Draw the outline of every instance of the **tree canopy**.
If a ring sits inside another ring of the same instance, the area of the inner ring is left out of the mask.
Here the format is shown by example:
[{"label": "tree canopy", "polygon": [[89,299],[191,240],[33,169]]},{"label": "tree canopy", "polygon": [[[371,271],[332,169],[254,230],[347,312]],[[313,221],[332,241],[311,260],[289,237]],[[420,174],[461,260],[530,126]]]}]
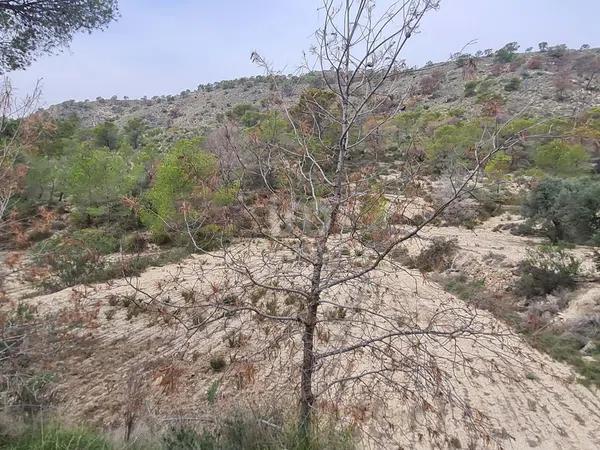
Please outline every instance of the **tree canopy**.
[{"label": "tree canopy", "polygon": [[90,32],[97,29],[102,29],[118,17],[118,0],[0,0],[0,73],[12,70],[23,69],[28,66],[41,54],[56,51],[68,45],[76,32]]}]

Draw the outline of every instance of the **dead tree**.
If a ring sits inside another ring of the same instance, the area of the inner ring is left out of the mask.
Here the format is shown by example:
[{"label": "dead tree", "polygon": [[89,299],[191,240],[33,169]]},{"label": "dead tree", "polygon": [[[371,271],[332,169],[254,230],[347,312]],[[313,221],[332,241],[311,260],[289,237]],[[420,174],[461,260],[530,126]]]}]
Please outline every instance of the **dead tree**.
[{"label": "dead tree", "polygon": [[10,200],[16,192],[23,177],[26,172],[25,168],[16,166],[21,148],[19,141],[19,135],[22,119],[32,113],[37,103],[40,92],[37,85],[31,94],[21,99],[16,99],[9,78],[4,78],[0,85],[0,205],[0,232],[4,226],[5,218]]},{"label": "dead tree", "polygon": [[[402,224],[392,219],[415,209],[421,165],[408,154],[391,182],[383,180],[377,164],[369,164],[367,140],[401,111],[404,98],[412,91],[401,84],[402,52],[427,12],[437,8],[438,0],[399,0],[378,9],[373,1],[323,1],[323,27],[318,31],[312,57],[326,88],[307,91],[293,108],[281,98],[274,104],[288,123],[283,127],[280,118],[269,118],[244,141],[232,139],[228,132],[222,133],[222,146],[237,158],[240,177],[260,177],[268,196],[269,220],[259,217],[243,188],[238,195],[240,209],[256,226],[259,239],[241,239],[210,254],[219,267],[205,261],[194,269],[195,302],[188,305],[174,302],[166,280],[156,293],[141,289],[132,281],[143,301],[171,315],[192,334],[216,335],[219,322],[238,333],[254,336],[258,341],[245,357],[252,359],[262,354],[282,353],[281,346],[288,342],[291,356],[269,371],[282,375],[289,366],[296,378],[300,403],[299,426],[306,436],[310,435],[318,398],[324,404],[335,405],[337,397],[350,390],[384,406],[393,398],[413,401],[426,411],[460,408],[467,428],[489,439],[488,423],[457,393],[451,373],[458,370],[481,374],[502,360],[511,360],[509,343],[493,346],[490,341],[502,341],[510,333],[472,307],[446,298],[431,299],[424,293],[414,296],[415,289],[427,290],[417,276],[397,262],[396,253],[407,243],[419,241],[421,233],[450,205],[469,194],[478,181],[483,167],[496,152],[511,146],[521,138],[502,136],[503,124],[482,129],[481,140],[470,151],[469,162],[457,161],[448,168],[453,193],[443,204],[414,221]],[[273,73],[263,57],[253,52],[252,59]],[[182,274],[175,275],[170,285],[181,286]],[[389,108],[389,98],[396,99],[397,107]],[[259,327],[268,327],[264,335],[257,335]],[[479,356],[474,349],[480,346],[486,349]],[[435,429],[435,423],[421,425]]]}]

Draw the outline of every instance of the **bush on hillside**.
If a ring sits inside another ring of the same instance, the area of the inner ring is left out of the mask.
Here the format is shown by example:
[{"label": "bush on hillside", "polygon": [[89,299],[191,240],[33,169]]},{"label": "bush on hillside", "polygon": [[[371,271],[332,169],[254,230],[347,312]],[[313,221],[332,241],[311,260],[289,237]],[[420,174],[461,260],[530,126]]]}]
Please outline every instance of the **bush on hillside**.
[{"label": "bush on hillside", "polygon": [[571,73],[567,70],[563,70],[558,72],[553,76],[552,83],[555,89],[556,95],[556,99],[559,101],[563,101],[567,99],[567,93],[573,89],[574,85]]},{"label": "bush on hillside", "polygon": [[0,428],[0,449],[13,450],[139,450],[145,449],[180,450],[277,450],[281,449],[298,450],[352,450],[358,448],[355,436],[351,429],[342,429],[328,423],[315,427],[314,433],[307,441],[296,427],[288,422],[284,416],[278,413],[258,415],[254,413],[237,412],[220,419],[212,428],[199,431],[187,426],[173,426],[165,432],[160,440],[116,445],[106,437],[98,433],[81,428],[68,428],[55,425],[35,426],[25,427],[19,434],[13,430],[9,433],[3,433]]},{"label": "bush on hillside", "polygon": [[581,266],[581,262],[572,255],[563,249],[552,246],[544,246],[538,249],[529,251],[528,256],[519,264],[520,277],[517,282],[516,289],[517,293],[529,298],[546,295],[554,291],[559,288],[572,289],[576,283],[576,277],[580,274]]},{"label": "bush on hillside", "polygon": [[510,42],[500,49],[496,51],[495,56],[497,62],[502,63],[509,63],[513,61],[518,55],[516,52],[518,51],[519,47],[518,43],[514,42]]},{"label": "bush on hillside", "polygon": [[117,126],[111,121],[108,121],[96,126],[92,131],[95,145],[100,148],[105,147],[111,150],[117,149],[119,145],[119,130]]},{"label": "bush on hillside", "polygon": [[540,182],[530,193],[522,206],[522,213],[529,221],[531,225],[537,225],[541,227],[541,231],[553,242],[563,241],[581,244],[600,245],[600,181],[591,177],[571,180],[557,179],[546,179]]},{"label": "bush on hillside", "polygon": [[105,216],[107,222],[113,223],[113,213],[121,207],[121,199],[132,191],[140,175],[142,167],[132,164],[124,154],[106,149],[90,148],[82,143],[72,150],[63,163],[62,171],[59,177],[59,182],[63,184],[65,195],[75,208],[75,213],[81,217],[76,220],[85,225],[90,224],[95,217]]},{"label": "bush on hillside", "polygon": [[509,91],[517,91],[520,89],[521,85],[521,81],[518,77],[513,77],[506,82],[504,86],[504,90]]},{"label": "bush on hillside", "polygon": [[466,81],[464,88],[464,93],[465,97],[472,97],[476,95],[477,91],[478,81],[472,80],[467,82]]},{"label": "bush on hillside", "polygon": [[80,239],[63,236],[55,236],[39,243],[32,249],[33,259],[36,264],[49,268],[52,278],[44,280],[43,284],[45,288],[54,290],[84,282],[95,272],[102,269],[100,253]]},{"label": "bush on hillside", "polygon": [[543,68],[543,65],[544,61],[542,57],[537,55],[528,59],[527,63],[526,64],[527,69],[534,70],[538,70]]},{"label": "bush on hillside", "polygon": [[564,57],[568,52],[568,48],[566,44],[558,44],[560,45],[551,46],[547,51],[548,56],[558,59]]},{"label": "bush on hillside", "polygon": [[136,232],[126,235],[122,241],[122,247],[124,252],[129,253],[140,253],[145,250],[148,244],[146,237],[142,234],[138,232]]},{"label": "bush on hillside", "polygon": [[225,208],[235,200],[238,188],[237,183],[225,184],[220,180],[217,160],[213,155],[201,150],[201,141],[180,141],[170,150],[157,170],[154,185],[146,194],[141,212],[141,220],[155,236],[173,236],[189,241],[188,230],[197,235],[198,242],[208,240],[213,244],[226,237],[229,223]]},{"label": "bush on hillside", "polygon": [[538,147],[535,152],[534,159],[535,165],[543,171],[552,175],[564,177],[582,175],[590,172],[590,163],[589,165],[590,156],[584,147],[578,144],[573,144],[560,140],[554,140]]},{"label": "bush on hillside", "polygon": [[[120,241],[100,230],[93,230],[81,230],[70,235],[58,235],[37,244],[31,250],[33,262],[37,265],[47,269],[48,273],[39,280],[40,287],[46,291],[54,291],[75,285],[102,282],[125,276],[136,276],[149,266],[160,266],[183,259],[190,252],[182,248],[174,248],[156,255],[139,255],[111,260],[102,256],[120,250]],[[139,253],[139,249],[129,249],[133,253]],[[98,239],[90,239],[91,235]],[[142,245],[137,241],[135,245]],[[124,244],[123,250],[127,251]]]},{"label": "bush on hillside", "polygon": [[448,239],[441,237],[434,237],[429,246],[423,249],[417,256],[410,258],[409,267],[418,269],[422,272],[430,272],[434,271],[441,272],[450,268],[458,249],[458,241],[455,239]]},{"label": "bush on hillside", "polygon": [[226,113],[226,117],[231,120],[236,121],[243,125],[245,127],[252,127],[256,125],[260,120],[263,115],[260,112],[254,105],[243,103],[245,104],[239,104],[235,106],[230,110]]},{"label": "bush on hillside", "polygon": [[433,172],[439,174],[448,169],[462,163],[468,164],[473,156],[473,150],[481,140],[482,130],[482,122],[475,120],[461,121],[451,124],[445,124],[435,129],[431,138],[425,142],[425,149],[427,161]]},{"label": "bush on hillside", "polygon": [[437,209],[445,205],[447,205],[435,221],[438,224],[444,226],[462,226],[472,230],[478,224],[501,212],[503,204],[507,203],[510,199],[508,195],[501,189],[499,184],[495,189],[480,188],[469,192],[465,192],[448,205],[449,201],[456,196],[453,185],[449,179],[442,179],[435,187],[431,195],[432,207]]},{"label": "bush on hillside", "polygon": [[420,92],[424,95],[432,95],[438,90],[445,75],[443,71],[439,70],[434,70],[428,75],[424,77],[420,80]]},{"label": "bush on hillside", "polygon": [[592,358],[586,358],[581,351],[584,346],[580,339],[569,333],[565,333],[560,329],[555,327],[543,330],[542,332],[531,335],[528,340],[534,347],[547,353],[558,361],[562,361],[573,366],[581,378],[579,380],[582,384],[587,385],[600,386],[600,361],[598,358],[598,353]]},{"label": "bush on hillside", "polygon": [[593,260],[595,265],[596,271],[600,272],[600,250],[595,250],[593,254]]}]

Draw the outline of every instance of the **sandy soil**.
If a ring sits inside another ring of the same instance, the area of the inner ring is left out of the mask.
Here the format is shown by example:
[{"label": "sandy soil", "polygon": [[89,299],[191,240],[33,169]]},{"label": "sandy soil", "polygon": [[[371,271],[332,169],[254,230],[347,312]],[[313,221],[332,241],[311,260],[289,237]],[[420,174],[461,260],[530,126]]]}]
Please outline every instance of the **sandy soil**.
[{"label": "sandy soil", "polygon": [[[85,421],[110,429],[123,429],[126,413],[134,407],[139,430],[159,428],[174,418],[209,421],[226,408],[245,403],[271,404],[292,402],[298,374],[299,337],[293,326],[275,326],[266,321],[221,322],[194,333],[154,311],[128,316],[127,308],[114,302],[133,292],[132,284],[145,292],[157,294],[171,302],[181,302],[181,294],[186,288],[208,293],[207,279],[219,280],[227,274],[218,258],[198,256],[174,265],[150,269],[137,279],[87,287],[78,286],[53,294],[26,299],[40,311],[59,320],[52,353],[40,357],[39,365],[58,375],[53,394],[61,416],[77,421]],[[515,335],[505,335],[505,327],[483,311],[474,312],[481,330],[502,330],[502,338],[495,337],[472,339],[467,336],[451,341],[436,339],[419,341],[439,363],[443,393],[451,392],[454,400],[410,388],[415,375],[400,369],[390,374],[389,383],[378,381],[369,387],[353,383],[327,391],[318,406],[360,427],[367,437],[365,446],[373,448],[429,448],[600,449],[600,398],[597,391],[578,384],[571,369],[529,348]],[[506,218],[497,218],[474,231],[451,227],[430,229],[423,234],[422,246],[431,236],[457,237],[461,250],[454,265],[461,270],[485,277],[486,287],[505,287],[516,264],[521,260],[532,240],[492,230]],[[423,326],[442,310],[449,311],[444,321],[460,320],[466,306],[419,273],[386,266],[375,275],[382,287],[375,296],[364,293],[359,306],[411,316],[410,320]],[[348,374],[372,370],[382,363],[375,353],[364,352],[341,355],[322,367],[317,384],[318,388]],[[316,340],[320,352],[351,343],[353,338],[364,338],[365,330],[358,330],[355,322],[329,325]],[[593,287],[583,299],[574,303],[563,315],[575,318],[583,304],[596,302],[599,287]],[[215,355],[224,356],[228,369],[217,374],[209,363]],[[234,345],[229,338],[232,330],[244,329],[243,340]],[[219,388],[215,401],[208,402],[207,390],[218,382]],[[474,432],[478,424],[487,429],[489,441]],[[402,348],[406,352],[414,351],[414,341],[407,340]],[[330,298],[354,294],[342,290],[332,293]],[[587,257],[587,249],[575,250],[580,256]],[[263,243],[252,244],[259,250]]]}]

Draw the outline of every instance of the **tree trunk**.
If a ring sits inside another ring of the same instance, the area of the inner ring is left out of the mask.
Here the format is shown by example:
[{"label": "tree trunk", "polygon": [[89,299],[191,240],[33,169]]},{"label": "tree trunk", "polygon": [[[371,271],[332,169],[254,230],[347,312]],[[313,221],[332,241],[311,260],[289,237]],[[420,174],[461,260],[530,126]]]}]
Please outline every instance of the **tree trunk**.
[{"label": "tree trunk", "polygon": [[590,87],[593,80],[596,74],[595,72],[593,73],[592,73],[585,88],[586,90],[590,90]]},{"label": "tree trunk", "polygon": [[552,222],[554,229],[554,234],[551,238],[551,241],[555,244],[564,239],[564,233],[562,225],[558,220],[553,219],[551,222]]},{"label": "tree trunk", "polygon": [[300,399],[300,407],[299,430],[303,439],[307,441],[310,437],[313,418],[314,396],[312,386],[315,367],[314,350],[314,337],[318,305],[318,297],[309,302],[302,340],[303,342],[303,356],[301,374]]}]

